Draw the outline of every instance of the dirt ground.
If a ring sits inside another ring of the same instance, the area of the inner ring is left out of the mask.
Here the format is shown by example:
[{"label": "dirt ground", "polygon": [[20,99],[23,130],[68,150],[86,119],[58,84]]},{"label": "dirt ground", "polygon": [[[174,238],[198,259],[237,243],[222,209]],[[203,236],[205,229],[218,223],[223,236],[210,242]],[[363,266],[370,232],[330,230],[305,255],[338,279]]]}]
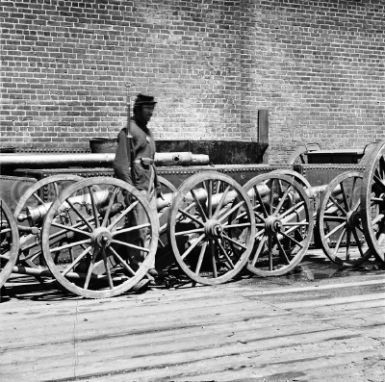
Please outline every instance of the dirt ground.
[{"label": "dirt ground", "polygon": [[29,277],[14,275],[2,291],[0,307],[0,381],[264,381],[268,382],[299,381],[334,381],[385,382],[385,272],[373,260],[356,270],[337,268],[316,251],[311,251],[294,273],[280,277],[263,279],[246,275],[237,281],[214,287],[193,287],[189,285],[160,285],[140,292],[102,300],[87,300],[64,294],[51,283],[42,284]]}]

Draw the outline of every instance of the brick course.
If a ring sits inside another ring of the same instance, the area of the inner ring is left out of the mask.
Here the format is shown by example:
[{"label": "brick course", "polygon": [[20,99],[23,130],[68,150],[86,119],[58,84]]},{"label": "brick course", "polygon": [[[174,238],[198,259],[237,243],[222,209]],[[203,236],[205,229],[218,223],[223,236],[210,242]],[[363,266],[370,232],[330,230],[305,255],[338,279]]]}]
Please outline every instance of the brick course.
[{"label": "brick course", "polygon": [[19,1],[2,1],[0,5],[1,40],[1,103],[0,124],[1,146],[63,146],[77,148],[87,147],[90,137],[114,137],[126,121],[126,82],[131,84],[130,93],[133,98],[139,91],[153,95],[159,100],[152,123],[157,139],[202,139],[257,140],[257,109],[269,109],[270,137],[269,157],[273,163],[281,163],[296,146],[302,143],[317,142],[324,148],[352,147],[359,148],[372,141],[385,138],[383,124],[385,112],[385,81],[384,74],[385,52],[384,3],[380,0],[353,1],[251,0],[241,1],[205,0],[175,1],[148,0],[118,1],[23,0]]}]

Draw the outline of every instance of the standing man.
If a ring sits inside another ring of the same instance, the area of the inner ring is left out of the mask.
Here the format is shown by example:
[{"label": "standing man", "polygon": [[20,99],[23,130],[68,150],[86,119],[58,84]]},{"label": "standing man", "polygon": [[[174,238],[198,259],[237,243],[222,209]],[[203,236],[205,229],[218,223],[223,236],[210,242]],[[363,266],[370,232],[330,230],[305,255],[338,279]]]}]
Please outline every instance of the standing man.
[{"label": "standing man", "polygon": [[[119,132],[118,139],[118,144],[115,159],[113,165],[116,177],[121,179],[132,185],[145,195],[150,204],[150,206],[156,213],[156,197],[161,195],[161,189],[157,178],[156,169],[154,163],[155,151],[156,151],[154,138],[150,130],[147,125],[152,116],[156,102],[154,101],[154,97],[141,94],[138,94],[133,107],[133,116],[130,120],[129,130],[125,127]],[[147,222],[147,218],[145,212],[142,208],[136,208],[135,224],[139,225]],[[135,239],[141,247],[146,243],[146,229],[140,229],[138,235]],[[156,277],[157,273],[154,263],[148,272],[151,276]],[[128,150],[130,142],[128,138],[128,134],[132,135],[131,150]]]}]

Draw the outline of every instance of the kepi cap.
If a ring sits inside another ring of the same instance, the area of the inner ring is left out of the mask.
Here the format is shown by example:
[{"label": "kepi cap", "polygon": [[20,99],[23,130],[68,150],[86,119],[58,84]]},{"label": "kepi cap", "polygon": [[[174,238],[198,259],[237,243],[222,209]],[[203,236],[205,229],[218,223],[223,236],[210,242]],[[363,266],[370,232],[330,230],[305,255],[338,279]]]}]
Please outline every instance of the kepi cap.
[{"label": "kepi cap", "polygon": [[154,105],[158,102],[154,101],[154,96],[142,95],[144,94],[138,94],[135,100],[135,102],[134,106],[149,105]]}]

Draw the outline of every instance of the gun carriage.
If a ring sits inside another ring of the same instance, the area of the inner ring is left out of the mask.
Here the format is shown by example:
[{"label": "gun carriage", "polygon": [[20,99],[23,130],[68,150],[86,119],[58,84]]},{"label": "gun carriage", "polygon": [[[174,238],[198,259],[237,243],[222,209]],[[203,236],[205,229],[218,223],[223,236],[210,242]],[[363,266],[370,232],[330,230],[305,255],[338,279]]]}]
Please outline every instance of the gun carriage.
[{"label": "gun carriage", "polygon": [[[36,181],[10,209],[6,201],[1,200],[1,262],[0,285],[4,285],[11,272],[26,273],[39,277],[53,277],[64,289],[81,296],[95,298],[117,295],[132,289],[145,275],[156,251],[171,252],[174,260],[193,283],[211,285],[225,282],[237,276],[245,267],[254,274],[261,276],[283,275],[299,264],[311,244],[314,225],[326,255],[336,264],[353,265],[373,254],[384,263],[385,146],[383,142],[366,149],[364,158],[354,170],[342,171],[331,181],[324,184],[312,185],[297,163],[292,165],[295,171],[272,166],[247,164],[235,165],[210,165],[208,156],[188,153],[158,153],[156,159],[158,165],[169,165],[160,168],[165,199],[157,201],[158,217],[143,196],[133,187],[112,177],[111,163],[114,154],[87,154],[83,157],[74,155],[41,154],[37,155],[0,154],[1,168],[11,168],[15,175],[25,164],[39,171],[46,166],[66,166],[87,162],[89,166],[101,166],[104,176],[81,178],[79,168],[66,169],[71,174],[59,174]],[[130,223],[136,208],[143,208],[147,217],[147,222],[138,227]],[[141,230],[146,232],[146,243],[138,246],[134,234]],[[353,246],[358,252],[358,257],[351,255]],[[130,261],[135,255],[143,261]]]}]

